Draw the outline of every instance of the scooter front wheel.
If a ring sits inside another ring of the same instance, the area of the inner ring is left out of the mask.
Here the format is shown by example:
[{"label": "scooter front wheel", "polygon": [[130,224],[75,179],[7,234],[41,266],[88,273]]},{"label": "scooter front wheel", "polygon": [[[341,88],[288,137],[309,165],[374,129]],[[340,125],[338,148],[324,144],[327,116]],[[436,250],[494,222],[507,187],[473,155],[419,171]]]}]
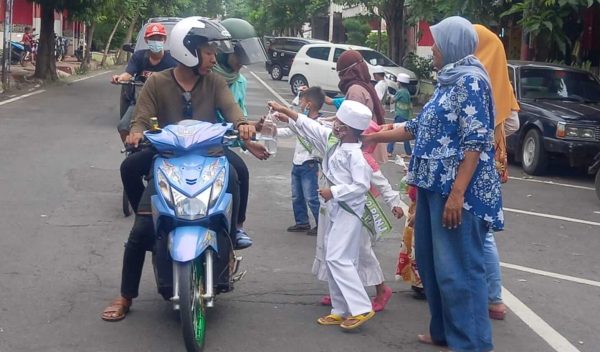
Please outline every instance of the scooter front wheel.
[{"label": "scooter front wheel", "polygon": [[199,352],[203,350],[205,339],[205,330],[206,326],[205,315],[205,302],[202,296],[204,293],[202,256],[194,260],[180,264],[178,270],[180,305],[180,316],[184,340],[187,351],[192,352]]}]

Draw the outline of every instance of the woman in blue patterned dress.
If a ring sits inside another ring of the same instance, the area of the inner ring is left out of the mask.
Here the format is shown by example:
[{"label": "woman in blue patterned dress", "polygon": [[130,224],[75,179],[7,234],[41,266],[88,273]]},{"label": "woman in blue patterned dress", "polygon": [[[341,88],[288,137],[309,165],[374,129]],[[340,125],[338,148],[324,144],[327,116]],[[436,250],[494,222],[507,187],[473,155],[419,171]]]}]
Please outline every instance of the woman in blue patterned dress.
[{"label": "woman in blue patterned dress", "polygon": [[438,70],[438,86],[431,99],[417,118],[396,129],[365,137],[364,142],[389,142],[416,139],[406,182],[418,188],[415,227],[415,242],[416,258],[431,314],[430,335],[418,335],[421,342],[446,346],[455,351],[493,351],[491,324],[488,317],[486,274],[483,247],[484,240],[488,229],[503,230],[503,218],[500,185],[494,162],[494,107],[488,75],[482,65],[473,54],[477,46],[477,35],[470,21],[460,17],[451,17],[430,28],[435,42],[433,49],[434,64]]}]

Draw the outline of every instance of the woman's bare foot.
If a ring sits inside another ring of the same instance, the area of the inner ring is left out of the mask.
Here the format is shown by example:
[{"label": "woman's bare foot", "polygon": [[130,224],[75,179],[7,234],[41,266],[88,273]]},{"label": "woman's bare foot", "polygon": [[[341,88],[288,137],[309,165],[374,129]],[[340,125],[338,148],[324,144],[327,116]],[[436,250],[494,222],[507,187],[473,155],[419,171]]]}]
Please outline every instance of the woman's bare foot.
[{"label": "woman's bare foot", "polygon": [[428,344],[431,345],[444,347],[447,346],[445,342],[440,343],[438,342],[433,341],[430,335],[420,334],[418,336],[419,343],[420,342],[424,344]]}]

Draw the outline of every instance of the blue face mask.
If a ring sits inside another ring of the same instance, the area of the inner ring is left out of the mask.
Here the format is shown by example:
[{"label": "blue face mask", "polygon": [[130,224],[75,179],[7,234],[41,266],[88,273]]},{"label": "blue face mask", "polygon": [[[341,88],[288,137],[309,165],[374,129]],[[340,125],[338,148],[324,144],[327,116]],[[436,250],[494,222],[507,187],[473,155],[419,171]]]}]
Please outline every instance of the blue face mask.
[{"label": "blue face mask", "polygon": [[160,41],[148,41],[148,47],[151,52],[156,53],[160,53],[164,48],[164,42]]},{"label": "blue face mask", "polygon": [[309,110],[308,108],[304,108],[303,113],[304,115],[308,116],[310,111]]}]

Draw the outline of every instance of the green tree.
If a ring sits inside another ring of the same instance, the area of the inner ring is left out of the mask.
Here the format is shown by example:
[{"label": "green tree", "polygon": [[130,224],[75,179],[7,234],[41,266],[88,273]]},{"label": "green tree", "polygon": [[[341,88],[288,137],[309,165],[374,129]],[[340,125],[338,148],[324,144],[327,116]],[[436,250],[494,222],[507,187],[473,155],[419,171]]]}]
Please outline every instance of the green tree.
[{"label": "green tree", "polygon": [[[556,48],[563,57],[567,54],[567,47],[571,45],[571,41],[565,33],[564,26],[568,18],[575,16],[585,7],[590,7],[596,3],[600,3],[600,0],[524,0],[522,1],[514,1],[511,8],[502,14],[502,16],[516,16],[518,19],[517,23],[523,27],[524,32],[530,36],[530,42],[534,44],[534,49],[536,52],[537,59],[546,58],[550,55],[557,59],[556,55],[552,55],[552,49]],[[541,55],[538,51],[542,51]]]},{"label": "green tree", "polygon": [[390,58],[395,62],[400,63],[405,51],[404,28],[404,16],[405,0],[337,0],[334,2],[352,6],[359,5],[363,5],[369,10],[370,14],[375,14],[384,19],[386,23],[388,38],[388,46],[390,49]]},{"label": "green tree", "polygon": [[33,2],[40,5],[41,11],[41,24],[39,42],[35,72],[34,77],[44,80],[57,80],[58,76],[56,70],[56,63],[54,55],[54,48],[55,44],[54,35],[54,12],[66,10],[70,13],[79,11],[91,5],[92,0],[34,0]]},{"label": "green tree", "polygon": [[371,33],[371,29],[365,18],[348,18],[343,21],[343,23],[346,33],[348,43],[351,44],[363,46],[366,44],[367,36]]}]

